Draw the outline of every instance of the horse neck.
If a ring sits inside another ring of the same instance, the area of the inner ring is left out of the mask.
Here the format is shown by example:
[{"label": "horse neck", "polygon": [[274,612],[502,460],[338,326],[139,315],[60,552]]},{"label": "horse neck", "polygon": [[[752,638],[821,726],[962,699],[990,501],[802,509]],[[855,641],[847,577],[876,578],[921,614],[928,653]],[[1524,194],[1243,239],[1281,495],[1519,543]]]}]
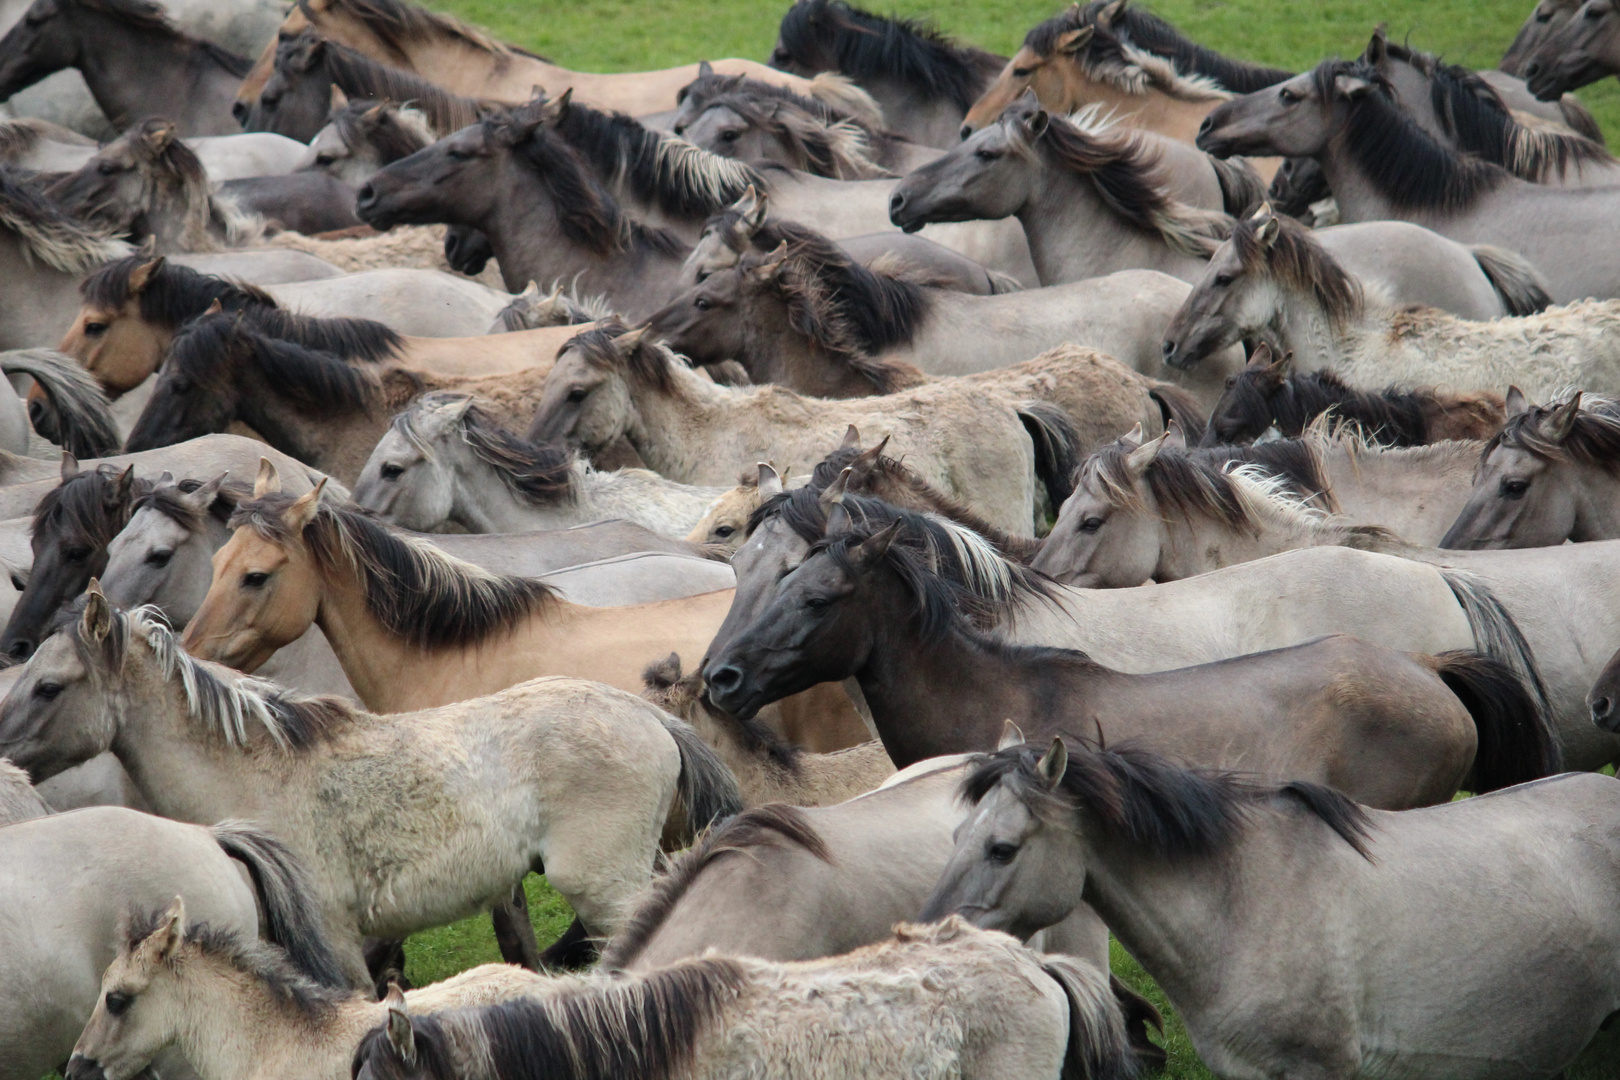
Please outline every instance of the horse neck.
[{"label": "horse neck", "polygon": [[386,1006],[354,996],[327,1012],[308,1016],[296,1014],[295,1008],[266,988],[258,979],[223,962],[183,964],[177,1046],[196,1069],[201,1080],[222,1080],[227,1077],[266,1080],[291,1076],[340,1076],[347,1068],[355,1046],[364,1033],[386,1019]]},{"label": "horse neck", "polygon": [[1325,533],[1314,527],[1262,511],[1252,532],[1200,514],[1190,516],[1179,513],[1161,514],[1164,523],[1159,559],[1152,578],[1158,582],[1181,580],[1224,567],[1253,561],[1300,547],[1339,543],[1337,532]]},{"label": "horse neck", "polygon": [[1620,477],[1599,465],[1576,464],[1568,467],[1578,470],[1574,485],[1577,494],[1577,506],[1575,522],[1569,540],[1579,542],[1613,539],[1620,536]]},{"label": "horse neck", "polygon": [[398,50],[384,44],[363,24],[322,11],[317,13],[315,22],[323,35],[389,67],[401,67],[450,92],[465,97],[502,97],[496,90],[509,90],[513,66],[520,65],[528,84],[538,84],[554,95],[566,88],[569,70],[538,58],[524,55],[499,56],[475,44],[447,34],[402,39]]},{"label": "horse neck", "polygon": [[22,237],[12,229],[0,227],[0,281],[5,282],[5,304],[0,307],[0,349],[36,347],[42,342],[59,340],[65,328],[72,324],[80,305],[76,275],[57,270],[31,254]]},{"label": "horse neck", "polygon": [[744,360],[753,383],[783,386],[805,395],[822,398],[846,398],[872,396],[877,388],[856,371],[848,362],[793,326],[782,302],[771,297],[756,299],[742,315],[747,356]]},{"label": "horse neck", "polygon": [[1066,99],[1062,111],[1071,113],[1094,104],[1100,106],[1101,115],[1117,117],[1120,124],[1153,132],[1189,145],[1193,143],[1204,119],[1221,101],[1186,101],[1151,86],[1144,94],[1133,94],[1101,80],[1092,79],[1075,68],[1066,73]]},{"label": "horse neck", "polygon": [[1199,263],[1170,249],[1161,236],[1135,227],[1108,208],[1088,177],[1077,174],[1043,157],[1034,195],[1016,214],[1025,232],[1039,280],[1047,285],[1099,277],[1124,269],[1156,269],[1188,279],[1193,268],[1202,269]]},{"label": "horse neck", "polygon": [[772,396],[781,392],[775,388],[727,388],[714,384],[686,366],[677,363],[674,370],[675,390],[671,393],[636,378],[626,376],[635,415],[625,435],[649,468],[666,477],[691,483],[687,478],[710,472],[719,447],[734,445],[737,452],[726,460],[744,460],[755,440],[750,436],[769,425],[764,408]]},{"label": "horse neck", "polygon": [[437,452],[453,459],[451,519],[476,534],[522,532],[537,529],[567,528],[615,515],[592,513],[596,508],[585,486],[585,475],[588,471],[582,463],[576,463],[572,470],[579,498],[563,496],[543,504],[532,503],[513,489],[497,472],[497,467],[473,458],[465,444],[457,437],[448,447],[441,443]]},{"label": "horse neck", "polygon": [[1318,299],[1312,294],[1301,292],[1276,284],[1278,299],[1270,322],[1266,328],[1276,339],[1276,343],[1284,353],[1294,353],[1300,371],[1308,372],[1339,365],[1354,350],[1354,343],[1365,335],[1364,319],[1342,328],[1336,328]]},{"label": "horse neck", "polygon": [[632,469],[600,471],[578,462],[574,470],[579,492],[577,517],[581,523],[612,519],[645,520],[650,510],[661,510],[672,516],[682,515],[687,510],[700,514],[712,502],[715,493],[696,490],[666,479],[650,470]]},{"label": "horse neck", "polygon": [[261,435],[269,445],[349,484],[354,482],[389,425],[387,410],[365,407],[348,410],[339,415],[310,416],[293,401],[277,392],[273,384],[255,377],[249,379],[240,396],[237,410],[238,418]]},{"label": "horse neck", "polygon": [[[195,97],[199,81],[229,79],[233,85],[239,81],[225,71],[202,44],[176,35],[134,25],[110,16],[93,14],[81,6],[76,8],[76,19],[94,18],[96,28],[80,25],[80,34],[86,40],[79,53],[79,69],[96,103],[120,131],[154,111],[157,101],[183,103]],[[90,38],[101,47],[87,48]]]},{"label": "horse neck", "polygon": [[1396,207],[1377,188],[1344,145],[1345,139],[1342,133],[1334,133],[1324,148],[1315,157],[1327,179],[1340,212],[1341,221],[1348,224],[1368,221],[1401,220],[1424,224],[1447,215],[1407,212]]}]

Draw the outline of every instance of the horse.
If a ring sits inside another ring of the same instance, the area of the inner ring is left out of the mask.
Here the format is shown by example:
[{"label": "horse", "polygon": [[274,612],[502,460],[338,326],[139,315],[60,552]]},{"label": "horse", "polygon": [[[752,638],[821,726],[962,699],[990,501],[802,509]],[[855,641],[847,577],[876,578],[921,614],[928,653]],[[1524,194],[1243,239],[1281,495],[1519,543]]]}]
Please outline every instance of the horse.
[{"label": "horse", "polygon": [[229,928],[189,919],[184,896],[176,896],[167,908],[140,912],[130,920],[116,957],[101,978],[102,995],[73,1049],[64,1076],[138,1074],[164,1050],[173,1047],[195,1066],[200,1080],[240,1077],[260,1080],[293,1075],[319,1080],[344,1080],[363,1035],[388,1019],[390,1010],[408,1007],[420,1014],[490,1004],[525,996],[545,994],[548,980],[515,965],[481,964],[433,985],[402,992],[395,983],[384,1000],[314,983],[290,965],[281,950],[247,939]]},{"label": "horse", "polygon": [[1263,195],[1258,181],[1238,183],[1240,194],[1229,200],[1228,173],[1205,164],[1200,170],[1213,192],[1189,199],[1165,168],[1189,148],[1117,126],[1090,113],[1071,120],[1049,115],[1029,93],[1008,107],[994,124],[983,128],[936,161],[912,172],[897,185],[888,205],[892,223],[910,232],[929,222],[1016,218],[1023,226],[1041,285],[1052,285],[1129,269],[1155,269],[1190,282],[1196,280],[1215,245],[1230,233],[1231,220],[1223,211],[1244,212]]},{"label": "horse", "polygon": [[1348,385],[1330,368],[1303,374],[1292,372],[1290,354],[1275,358],[1270,347],[1261,344],[1244,370],[1229,378],[1224,392],[1212,411],[1200,445],[1204,447],[1251,443],[1274,427],[1284,437],[1300,437],[1319,417],[1327,416],[1332,425],[1349,424],[1365,433],[1368,441],[1379,446],[1417,446],[1446,440],[1486,440],[1498,435],[1507,418],[1503,396],[1486,392],[1457,393],[1433,387],[1405,390],[1393,387],[1378,391],[1360,391]]},{"label": "horse", "polygon": [[[246,811],[270,825],[307,866],[335,949],[353,986],[371,985],[360,949],[361,934],[393,938],[464,917],[506,897],[527,871],[543,872],[588,929],[615,933],[637,889],[647,881],[674,800],[679,797],[687,836],[739,808],[734,785],[722,765],[690,729],[632,695],[580,680],[552,679],[515,686],[491,698],[398,717],[374,717],[334,698],[296,698],[269,684],[188,657],[167,627],[144,611],[121,612],[93,589],[81,614],[42,648],[0,707],[0,744],[42,778],[112,748],[158,813],[180,820],[216,820]],[[381,798],[396,811],[380,820],[370,809]],[[594,791],[587,813],[579,800],[584,790]],[[305,810],[318,803],[326,812],[313,818]],[[482,795],[483,811],[463,812]]]},{"label": "horse", "polygon": [[1144,411],[1157,415],[1157,404],[1120,386],[1129,376],[1119,365],[1089,350],[1061,349],[1002,371],[937,380],[913,390],[849,401],[807,398],[774,386],[733,388],[714,385],[643,331],[627,332],[610,324],[574,338],[551,371],[527,438],[534,442],[565,441],[594,456],[623,435],[651,468],[668,478],[691,484],[723,485],[749,462],[817,459],[852,421],[893,435],[918,472],[1001,527],[1021,536],[1032,534],[1036,478],[1062,491],[1070,458],[1082,439],[1074,421],[1046,402],[1094,395],[1083,423],[1102,430],[1112,423],[1136,423]]},{"label": "horse", "polygon": [[975,930],[960,918],[929,926],[900,924],[890,939],[839,957],[786,963],[720,955],[682,960],[651,973],[560,977],[547,997],[421,1017],[392,1009],[388,1024],[368,1034],[354,1058],[354,1075],[372,1080],[418,1077],[451,1080],[474,1067],[493,1080],[523,1080],[565,1070],[588,1079],[665,1080],[675,1077],[711,1078],[768,1073],[817,1080],[874,1070],[926,1080],[1076,1076],[1120,1079],[1136,1073],[1121,1013],[1102,972],[1066,957],[1034,954],[1009,937]]},{"label": "horse", "polygon": [[1381,530],[1347,524],[1312,511],[1268,482],[1163,448],[1162,438],[1138,446],[1130,439],[1095,453],[1079,473],[1076,494],[1064,507],[1034,566],[1040,570],[1117,586],[1136,585],[1147,579],[1175,580],[1303,546],[1350,545],[1419,560],[1473,576],[1488,588],[1515,622],[1535,661],[1538,682],[1569,766],[1597,769],[1614,758],[1619,745],[1587,724],[1581,701],[1612,641],[1620,648],[1620,625],[1608,605],[1607,592],[1620,544],[1613,541],[1509,551],[1457,551],[1412,545]]},{"label": "horse", "polygon": [[0,757],[0,827],[49,815],[54,811],[31,783],[27,773],[7,760]]},{"label": "horse", "polygon": [[[1099,278],[993,296],[975,296],[909,281],[905,271],[898,275],[868,269],[821,235],[803,226],[782,225],[780,246],[767,254],[745,253],[734,268],[714,271],[650,317],[651,332],[697,364],[740,361],[753,383],[772,383],[816,397],[864,397],[918,386],[924,375],[956,376],[982,372],[1020,362],[1064,344],[1096,349],[1146,377],[1138,386],[1181,374],[1163,365],[1160,341],[1185,292],[1185,284],[1155,271],[1122,271]],[[1201,397],[1200,412],[1220,394],[1214,382],[1241,368],[1235,349],[1226,370],[1186,381],[1188,391]]]},{"label": "horse", "polygon": [[1618,62],[1616,24],[1612,10],[1602,5],[1582,1],[1557,28],[1548,30],[1537,45],[1525,56],[1520,70],[1530,90],[1542,100],[1557,100],[1565,93],[1597,81],[1620,70]]},{"label": "horse", "polygon": [[80,278],[109,260],[129,255],[129,244],[67,214],[19,174],[8,168],[0,168],[0,274],[7,283],[7,301],[0,322],[0,349],[53,348],[72,321],[78,304],[77,287]]},{"label": "horse", "polygon": [[[1459,152],[1434,137],[1398,106],[1389,81],[1370,63],[1359,61],[1327,61],[1276,88],[1235,99],[1213,110],[1199,131],[1198,146],[1218,156],[1263,152],[1315,159],[1322,167],[1345,222],[1404,219],[1464,243],[1494,245],[1518,253],[1538,270],[1553,301],[1564,303],[1588,297],[1606,298],[1620,295],[1620,270],[1603,257],[1613,238],[1606,230],[1618,194],[1611,188],[1560,188],[1528,183],[1500,167]],[[1569,247],[1572,240],[1590,247]]]},{"label": "horse", "polygon": [[[934,919],[962,910],[974,924],[1025,934],[1062,917],[1082,900],[1093,907],[1182,1015],[1199,1058],[1218,1076],[1309,1075],[1345,1080],[1378,1068],[1434,1080],[1553,1076],[1574,1059],[1620,1005],[1620,921],[1609,898],[1620,897],[1620,782],[1598,775],[1566,775],[1459,802],[1396,814],[1363,808],[1329,788],[1215,771],[1189,771],[1141,748],[1090,749],[1078,739],[1056,740],[1047,751],[1018,746],[981,759],[962,789],[977,808],[921,917]],[[1500,994],[1505,970],[1530,994]],[[1274,914],[1291,911],[1288,934],[1280,936]],[[1547,942],[1579,942],[1579,958]],[[1570,905],[1563,894],[1591,900]]]},{"label": "horse", "polygon": [[1620,522],[1614,514],[1615,466],[1620,457],[1620,418],[1607,400],[1586,401],[1579,392],[1548,405],[1534,406],[1514,387],[1507,394],[1508,419],[1483,447],[1471,496],[1438,546],[1445,548],[1484,549],[1542,547],[1566,543],[1620,538]]},{"label": "horse", "polygon": [[1227,348],[1241,339],[1267,338],[1283,353],[1293,352],[1306,372],[1327,366],[1357,324],[1410,305],[1422,305],[1475,321],[1535,314],[1551,303],[1535,270],[1513,254],[1484,245],[1469,248],[1420,227],[1400,222],[1371,222],[1311,230],[1267,205],[1235,223],[1230,238],[1218,247],[1169,328],[1162,346],[1164,363],[1181,369],[1197,363],[1206,348]]},{"label": "horse", "polygon": [[[0,1067],[4,1080],[35,1080],[67,1061],[77,1036],[101,1001],[100,979],[123,945],[122,923],[132,909],[152,911],[184,894],[195,917],[249,940],[259,936],[262,916],[269,939],[284,948],[287,962],[309,982],[324,986],[341,985],[341,973],[325,934],[305,870],[281,842],[257,826],[228,820],[209,827],[179,823],[120,807],[91,807],[0,828],[0,856],[8,870],[0,883],[8,918],[0,952],[8,976],[0,993],[0,1036],[7,1050]],[[180,1064],[166,1054],[159,1067]]]},{"label": "horse", "polygon": [[797,0],[783,16],[770,60],[770,66],[807,78],[821,72],[835,71],[854,80],[878,102],[886,124],[897,134],[922,145],[945,149],[955,144],[963,117],[1006,60],[979,48],[957,44],[928,23],[873,14],[840,0]]},{"label": "horse", "polygon": [[0,101],[58,71],[77,67],[95,100],[114,128],[121,131],[144,118],[156,115],[170,116],[185,135],[228,135],[240,130],[230,113],[238,84],[249,69],[249,60],[183,31],[172,22],[163,6],[149,0],[35,0],[0,41]]},{"label": "horse", "polygon": [[1564,25],[1581,6],[1584,0],[1538,0],[1503,56],[1498,69],[1510,75],[1521,76],[1524,63],[1539,44],[1549,35]]},{"label": "horse", "polygon": [[179,130],[172,121],[151,117],[131,127],[129,131],[103,148],[78,170],[54,181],[46,191],[66,209],[138,244],[151,238],[163,252],[212,250],[224,243],[238,245],[256,237],[263,227],[237,210],[230,201],[211,193],[207,176],[195,153],[179,139]]},{"label": "horse", "polygon": [[[459,20],[400,0],[310,0],[289,10],[276,39],[271,41],[241,81],[233,111],[243,118],[271,74],[277,43],[310,28],[328,39],[419,76],[455,94],[514,103],[529,100],[536,85],[552,95],[574,87],[583,102],[635,115],[673,109],[678,90],[698,76],[698,64],[647,72],[599,73],[572,71],[549,62],[525,50],[496,41],[486,33]],[[806,82],[747,59],[712,60],[713,69],[725,74],[738,74],[802,90]]]},{"label": "horse", "polygon": [[[708,658],[702,673],[713,703],[745,719],[762,704],[820,682],[856,677],[889,756],[902,768],[930,756],[993,749],[1004,717],[1041,735],[1095,725],[1108,741],[1132,740],[1204,765],[1245,768],[1274,776],[1296,776],[1341,787],[1370,804],[1397,809],[1449,800],[1468,775],[1475,789],[1493,790],[1557,771],[1558,751],[1535,699],[1507,666],[1466,651],[1435,657],[1404,653],[1341,636],[1211,664],[1151,674],[1129,674],[1105,668],[1081,652],[999,642],[983,632],[1044,591],[1039,579],[1020,569],[1003,580],[964,587],[930,569],[949,541],[924,517],[898,511],[889,525],[875,531],[836,509],[828,521],[826,540],[776,589],[761,614]],[[1165,720],[1189,713],[1183,699],[1198,700],[1197,723]],[[1337,688],[1352,681],[1358,689],[1354,703]]]},{"label": "horse", "polygon": [[329,173],[353,188],[358,188],[378,170],[431,144],[437,137],[421,110],[388,102],[361,99],[331,110],[328,120],[309,141],[307,160],[313,168]]},{"label": "horse", "polygon": [[450,521],[473,533],[509,533],[540,529],[561,529],[607,519],[623,519],[670,536],[686,535],[724,490],[679,484],[642,469],[600,472],[562,448],[528,443],[510,434],[470,393],[437,390],[416,399],[392,421],[360,473],[354,491],[355,502],[396,527],[431,533]]}]

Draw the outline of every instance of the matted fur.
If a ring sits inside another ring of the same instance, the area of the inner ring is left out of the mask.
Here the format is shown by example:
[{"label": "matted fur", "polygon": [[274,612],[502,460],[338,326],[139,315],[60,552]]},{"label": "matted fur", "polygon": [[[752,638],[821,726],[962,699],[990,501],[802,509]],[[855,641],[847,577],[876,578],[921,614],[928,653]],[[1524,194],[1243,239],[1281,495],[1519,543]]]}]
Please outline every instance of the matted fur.
[{"label": "matted fur", "polygon": [[29,180],[9,167],[0,166],[0,226],[16,233],[21,241],[24,257],[31,262],[36,259],[50,268],[69,274],[83,274],[107,261],[128,255],[131,250],[127,243],[73,217],[49,199]]},{"label": "matted fur", "polygon": [[1582,401],[1567,435],[1561,440],[1550,438],[1543,429],[1548,419],[1566,404],[1567,400],[1532,407],[1507,419],[1502,429],[1484,445],[1480,458],[1482,464],[1497,447],[1520,449],[1547,460],[1595,466],[1610,472],[1620,471],[1620,413],[1614,402],[1600,398],[1587,398]]},{"label": "matted fur", "polygon": [[[1365,293],[1359,281],[1344,270],[1332,256],[1312,237],[1304,225],[1285,215],[1271,215],[1262,223],[1251,216],[1236,219],[1231,230],[1231,240],[1245,273],[1263,275],[1288,289],[1314,296],[1331,324],[1337,329],[1362,316],[1366,303]],[[1275,236],[1269,243],[1262,243],[1259,237],[1260,225],[1271,222],[1278,224]]]},{"label": "matted fur", "polygon": [[573,465],[576,456],[567,448],[526,442],[510,433],[468,393],[453,391],[437,391],[421,396],[393,420],[393,427],[425,456],[432,457],[432,445],[421,430],[421,421],[426,413],[466,405],[459,409],[455,430],[478,459],[490,465],[508,488],[522,499],[534,504],[550,504],[574,499],[577,495]]},{"label": "matted fur", "polygon": [[1056,789],[1049,788],[1037,765],[1044,747],[1015,746],[980,757],[961,785],[962,798],[976,805],[998,785],[1048,821],[1063,822],[1082,810],[1095,816],[1106,829],[1150,853],[1169,858],[1216,855],[1234,839],[1248,815],[1266,808],[1284,812],[1291,802],[1316,816],[1368,861],[1371,823],[1364,809],[1333,789],[1298,781],[1279,785],[1225,770],[1186,770],[1159,755],[1131,746],[1095,750],[1079,737],[1069,736],[1067,768]]},{"label": "matted fur", "polygon": [[388,629],[417,647],[428,650],[472,645],[503,632],[556,602],[556,591],[538,580],[494,574],[440,552],[425,541],[399,537],[357,511],[323,502],[300,537],[294,537],[286,522],[295,497],[276,492],[242,503],[231,516],[230,528],[248,527],[265,540],[284,546],[301,541],[322,568],[351,570],[364,580],[367,609]]}]

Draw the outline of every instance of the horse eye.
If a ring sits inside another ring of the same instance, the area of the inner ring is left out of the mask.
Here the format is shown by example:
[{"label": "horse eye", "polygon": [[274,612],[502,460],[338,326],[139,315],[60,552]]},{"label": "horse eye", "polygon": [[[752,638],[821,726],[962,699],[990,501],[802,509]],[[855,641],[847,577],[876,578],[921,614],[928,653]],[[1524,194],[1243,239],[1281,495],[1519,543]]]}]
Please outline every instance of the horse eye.
[{"label": "horse eye", "polygon": [[10,578],[12,584],[15,590],[20,592],[25,590],[26,586],[26,582],[17,574],[12,574]]},{"label": "horse eye", "polygon": [[1300,100],[1299,95],[1288,88],[1284,88],[1279,91],[1279,99],[1285,104],[1291,105]]},{"label": "horse eye", "polygon": [[174,552],[171,550],[154,550],[147,555],[145,562],[149,565],[157,567],[164,567],[168,565],[172,559]]},{"label": "horse eye", "polygon": [[701,311],[709,311],[712,307],[712,303],[706,298],[700,297],[694,300],[694,306]]},{"label": "horse eye", "polygon": [[244,575],[242,582],[245,587],[250,588],[260,588],[267,582],[270,575],[266,572],[251,572]]},{"label": "horse eye", "polygon": [[84,329],[87,336],[98,336],[104,333],[108,328],[108,324],[103,322],[96,321],[86,322]]},{"label": "horse eye", "polygon": [[116,164],[109,162],[103,162],[98,165],[97,171],[100,175],[107,176],[113,175],[120,170]]},{"label": "horse eye", "polygon": [[1084,520],[1079,527],[1081,532],[1090,534],[1095,533],[1100,530],[1104,523],[1104,519],[1097,517],[1091,517]]},{"label": "horse eye", "polygon": [[405,471],[404,467],[395,463],[387,463],[382,465],[379,471],[382,479],[390,481],[397,480]]},{"label": "horse eye", "polygon": [[1231,390],[1237,383],[1238,379],[1236,375],[1230,375],[1226,377],[1224,384],[1226,390]]},{"label": "horse eye", "polygon": [[126,1012],[133,1000],[131,995],[116,991],[109,991],[105,997],[105,1008],[109,1015],[116,1017]]},{"label": "horse eye", "polygon": [[171,384],[171,389],[174,394],[186,394],[190,392],[192,385],[188,380],[181,378],[176,378]]},{"label": "horse eye", "polygon": [[1235,279],[1232,275],[1223,273],[1216,276],[1214,280],[1215,285],[1222,288],[1229,287],[1233,283]]},{"label": "horse eye", "polygon": [[336,159],[334,155],[328,154],[318,154],[315,160],[316,166],[328,166],[334,163]]},{"label": "horse eye", "polygon": [[829,598],[820,596],[807,597],[804,603],[804,607],[809,610],[818,612],[824,610],[830,605],[831,601]]},{"label": "horse eye", "polygon": [[65,558],[70,562],[77,563],[86,561],[89,557],[91,553],[91,549],[87,547],[76,547],[68,549],[65,553]]},{"label": "horse eye", "polygon": [[575,387],[569,391],[566,401],[572,404],[582,403],[587,397],[589,392],[587,388],[581,387]]},{"label": "horse eye", "polygon": [[720,135],[723,142],[734,142],[739,138],[740,132],[733,130],[727,130]]},{"label": "horse eye", "polygon": [[33,692],[34,696],[45,701],[52,701],[62,692],[63,688],[60,684],[44,682],[37,684]]},{"label": "horse eye", "polygon": [[1502,497],[1510,499],[1519,499],[1525,495],[1530,485],[1529,481],[1521,479],[1505,479],[1500,482],[1499,490]]},{"label": "horse eye", "polygon": [[1010,863],[1017,855],[1018,847],[1012,843],[1004,842],[998,842],[989,846],[986,853],[987,859],[992,862],[1002,864]]},{"label": "horse eye", "polygon": [[1034,70],[1033,68],[1015,68],[1012,73],[1015,78],[1026,78],[1032,75]]},{"label": "horse eye", "polygon": [[715,531],[715,535],[723,539],[728,538],[736,531],[734,527],[729,525],[721,525]]},{"label": "horse eye", "polygon": [[471,155],[459,150],[453,149],[447,149],[446,154],[447,158],[454,162],[465,162],[470,160]]},{"label": "horse eye", "polygon": [[975,157],[982,162],[993,162],[999,159],[1001,155],[997,152],[986,149],[980,149],[975,152]]}]

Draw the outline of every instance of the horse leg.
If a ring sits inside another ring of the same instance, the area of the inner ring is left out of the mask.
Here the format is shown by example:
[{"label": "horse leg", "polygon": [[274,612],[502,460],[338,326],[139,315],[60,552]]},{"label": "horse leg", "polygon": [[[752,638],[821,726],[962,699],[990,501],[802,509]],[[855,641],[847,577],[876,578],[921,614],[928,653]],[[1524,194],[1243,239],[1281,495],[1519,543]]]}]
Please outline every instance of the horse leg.
[{"label": "horse leg", "polygon": [[410,989],[411,985],[404,974],[406,959],[403,939],[382,939],[369,937],[362,940],[362,950],[367,968],[378,1000],[386,996],[390,983],[398,983],[402,990]]},{"label": "horse leg", "polygon": [[576,970],[584,968],[595,962],[598,956],[598,948],[577,915],[564,934],[539,957],[544,968],[550,970]]},{"label": "horse leg", "polygon": [[525,891],[520,880],[508,898],[491,909],[491,920],[502,958],[508,963],[517,964],[534,971],[541,971],[543,962],[530,918]]}]

